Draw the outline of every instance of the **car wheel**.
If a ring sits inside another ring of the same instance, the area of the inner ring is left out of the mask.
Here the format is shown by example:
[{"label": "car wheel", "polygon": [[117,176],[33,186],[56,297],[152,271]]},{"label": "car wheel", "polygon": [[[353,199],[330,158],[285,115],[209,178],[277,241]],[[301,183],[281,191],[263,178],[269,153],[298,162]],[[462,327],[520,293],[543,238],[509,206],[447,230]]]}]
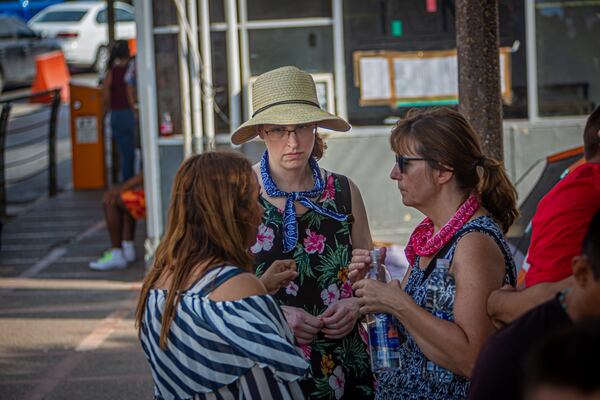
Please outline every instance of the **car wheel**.
[{"label": "car wheel", "polygon": [[100,46],[97,52],[95,61],[94,65],[94,69],[98,74],[100,76],[104,76],[105,74],[109,58],[109,49],[105,46]]}]

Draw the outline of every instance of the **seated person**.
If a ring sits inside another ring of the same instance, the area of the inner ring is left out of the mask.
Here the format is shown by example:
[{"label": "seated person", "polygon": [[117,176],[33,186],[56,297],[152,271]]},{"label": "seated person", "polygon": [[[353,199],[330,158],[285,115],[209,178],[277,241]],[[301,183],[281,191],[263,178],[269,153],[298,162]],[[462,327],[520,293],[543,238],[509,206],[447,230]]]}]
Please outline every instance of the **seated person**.
[{"label": "seated person", "polygon": [[[469,399],[491,400],[496,399],[518,399],[522,390],[525,356],[529,350],[545,336],[553,331],[587,318],[600,318],[600,210],[594,216],[589,226],[579,255],[572,259],[572,271],[574,286],[563,290],[551,300],[534,308],[490,338],[478,357],[473,374],[469,395]],[[566,369],[573,366],[565,365]]]},{"label": "seated person", "polygon": [[136,312],[136,322],[142,347],[152,370],[155,387],[155,399],[304,399],[299,381],[304,378],[309,366],[301,350],[294,345],[294,337],[277,302],[270,294],[285,286],[297,276],[294,260],[279,260],[274,262],[259,279],[253,274],[252,257],[248,250],[255,240],[262,216],[262,209],[258,203],[259,185],[249,161],[237,153],[210,152],[188,158],[183,162],[175,178],[168,216],[168,226],[155,255],[154,264],[144,280]]},{"label": "seated person", "polygon": [[105,220],[111,242],[111,249],[107,250],[98,260],[90,262],[89,267],[95,270],[106,270],[126,268],[129,262],[133,262],[136,258],[134,243],[136,220],[145,218],[146,213],[145,196],[143,186],[143,175],[142,172],[123,183],[112,188],[104,194],[103,205]]},{"label": "seated person", "polygon": [[532,222],[532,235],[528,258],[530,266],[525,277],[526,290],[516,291],[513,287],[507,286],[492,293],[488,300],[488,311],[496,326],[501,326],[514,320],[530,309],[550,299],[559,291],[575,283],[571,277],[570,260],[577,255],[577,249],[593,216],[600,208],[600,106],[588,118],[584,131],[584,149],[586,162],[571,172],[546,194],[539,204]]}]

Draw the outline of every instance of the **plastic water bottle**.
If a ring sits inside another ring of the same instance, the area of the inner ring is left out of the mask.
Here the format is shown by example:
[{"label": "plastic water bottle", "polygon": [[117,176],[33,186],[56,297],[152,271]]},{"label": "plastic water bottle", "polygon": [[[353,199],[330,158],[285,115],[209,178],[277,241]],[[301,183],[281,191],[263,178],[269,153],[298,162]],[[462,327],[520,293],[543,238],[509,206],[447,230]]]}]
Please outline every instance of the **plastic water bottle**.
[{"label": "plastic water bottle", "polygon": [[173,125],[170,113],[166,112],[165,111],[162,115],[162,116],[159,129],[160,131],[160,135],[163,136],[169,136],[173,134]]},{"label": "plastic water bottle", "polygon": [[[399,352],[400,342],[400,338],[395,319],[391,314],[378,313],[367,315],[367,321],[372,369],[376,374],[385,369],[392,368],[400,368],[400,356]],[[390,280],[390,276],[385,266],[380,263],[380,250],[376,248],[371,251],[371,265],[369,273],[369,279],[375,279],[385,283]]]},{"label": "plastic water bottle", "polygon": [[[436,267],[431,273],[426,289],[425,306],[435,316],[444,319],[452,308],[454,299],[451,291],[451,287],[454,281],[453,277],[449,274],[450,260],[441,258],[436,260]],[[423,377],[428,380],[436,382],[440,384],[449,384],[452,380],[453,376],[452,372],[442,367],[427,359],[426,358],[423,368]]]}]

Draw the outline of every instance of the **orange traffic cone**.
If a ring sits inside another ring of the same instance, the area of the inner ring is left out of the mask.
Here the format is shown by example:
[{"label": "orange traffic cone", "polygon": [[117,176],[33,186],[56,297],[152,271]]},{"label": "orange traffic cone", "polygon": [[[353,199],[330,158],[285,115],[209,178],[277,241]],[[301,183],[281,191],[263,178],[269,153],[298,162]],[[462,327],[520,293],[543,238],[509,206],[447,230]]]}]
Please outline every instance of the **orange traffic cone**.
[{"label": "orange traffic cone", "polygon": [[[61,95],[61,99],[64,103],[69,101],[69,89],[70,75],[62,50],[49,53],[43,54],[36,57],[36,74],[34,82],[32,86],[32,93],[36,93],[58,88],[62,88]],[[41,96],[32,98],[31,102],[42,103],[47,103],[51,101],[51,96]]]}]

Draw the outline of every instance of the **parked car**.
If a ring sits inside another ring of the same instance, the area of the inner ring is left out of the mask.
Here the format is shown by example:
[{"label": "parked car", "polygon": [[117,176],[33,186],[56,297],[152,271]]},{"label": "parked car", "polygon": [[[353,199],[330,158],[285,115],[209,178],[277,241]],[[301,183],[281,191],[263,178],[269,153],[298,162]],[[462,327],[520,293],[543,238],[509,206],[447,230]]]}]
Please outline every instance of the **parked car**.
[{"label": "parked car", "polygon": [[[107,18],[106,1],[91,1],[89,2],[68,2],[48,7],[32,18],[28,23],[31,28],[45,36],[57,38],[61,44],[68,64],[72,66],[87,68],[92,67],[101,74],[104,72],[109,55],[108,48]],[[130,5],[120,2],[114,2],[115,14],[115,38],[120,39],[130,39],[135,37],[135,26],[134,9]]]},{"label": "parked car", "polygon": [[41,54],[53,51],[61,51],[61,47],[57,40],[42,37],[27,26],[24,21],[16,17],[0,15],[0,94],[5,86],[22,85],[30,85],[34,79],[36,71],[35,62],[35,57]]},{"label": "parked car", "polygon": [[29,19],[45,8],[51,5],[63,2],[65,0],[0,0],[0,15],[6,15],[17,16],[25,21]]}]

